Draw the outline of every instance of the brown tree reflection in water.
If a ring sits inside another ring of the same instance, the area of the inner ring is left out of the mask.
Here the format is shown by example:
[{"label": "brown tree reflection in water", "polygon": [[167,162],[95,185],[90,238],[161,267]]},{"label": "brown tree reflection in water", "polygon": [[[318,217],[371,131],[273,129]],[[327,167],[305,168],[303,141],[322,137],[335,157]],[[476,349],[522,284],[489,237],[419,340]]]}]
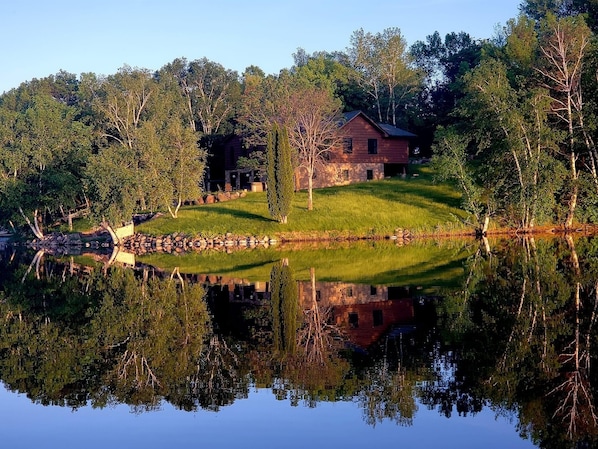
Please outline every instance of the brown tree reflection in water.
[{"label": "brown tree reflection in water", "polygon": [[[540,440],[549,447],[566,447],[571,444],[593,444],[598,431],[594,400],[596,378],[592,376],[591,365],[595,359],[592,350],[598,301],[596,294],[598,270],[596,255],[596,239],[577,239],[567,236],[561,239],[541,239],[525,238],[520,241],[503,242],[494,246],[492,254],[480,258],[480,251],[469,261],[466,292],[448,292],[442,306],[444,318],[454,350],[455,381],[466,387],[474,397],[486,398],[501,409],[517,411],[521,433]],[[583,257],[575,249],[581,244]]]},{"label": "brown tree reflection in water", "polygon": [[574,439],[589,433],[598,433],[597,427],[598,421],[594,405],[594,399],[589,379],[591,360],[592,337],[598,306],[598,281],[592,286],[586,286],[591,289],[582,301],[582,276],[580,263],[573,238],[567,234],[566,240],[570,253],[573,289],[573,303],[571,320],[573,328],[573,339],[567,342],[558,357],[561,366],[559,378],[563,380],[549,393],[560,397],[560,402],[554,414],[566,423],[569,436]]}]

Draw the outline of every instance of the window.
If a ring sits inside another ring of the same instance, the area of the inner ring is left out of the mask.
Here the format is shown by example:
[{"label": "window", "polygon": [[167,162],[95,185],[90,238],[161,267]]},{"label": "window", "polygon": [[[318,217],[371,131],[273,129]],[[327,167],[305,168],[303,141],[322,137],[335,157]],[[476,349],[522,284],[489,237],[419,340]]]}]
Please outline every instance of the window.
[{"label": "window", "polygon": [[349,179],[349,171],[348,169],[344,169],[342,175],[343,173],[343,180],[348,181]]},{"label": "window", "polygon": [[321,301],[321,292],[320,290],[316,290],[316,301]]},{"label": "window", "polygon": [[352,297],[353,295],[353,290],[352,286],[349,286],[348,288],[347,286],[345,292],[347,297]]},{"label": "window", "polygon": [[366,173],[366,179],[369,180],[373,180],[373,170],[367,170]]},{"label": "window", "polygon": [[368,139],[368,154],[377,154],[378,152],[378,150],[377,139]]},{"label": "window", "polygon": [[379,309],[375,309],[377,310],[373,310],[373,325],[374,327],[381,326],[383,323],[383,311]]},{"label": "window", "polygon": [[359,327],[359,321],[358,314],[355,312],[350,312],[348,315],[349,327],[355,329]]},{"label": "window", "polygon": [[346,154],[351,154],[353,151],[352,138],[344,138],[343,141],[343,153]]},{"label": "window", "polygon": [[370,285],[370,295],[372,296],[376,296],[377,294],[377,287],[372,285],[371,287]]}]

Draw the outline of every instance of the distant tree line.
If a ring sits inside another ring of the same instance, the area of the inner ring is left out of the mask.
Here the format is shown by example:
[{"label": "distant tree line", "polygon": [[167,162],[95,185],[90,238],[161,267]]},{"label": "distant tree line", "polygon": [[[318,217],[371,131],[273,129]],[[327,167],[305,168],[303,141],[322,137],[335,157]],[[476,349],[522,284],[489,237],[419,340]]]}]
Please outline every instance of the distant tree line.
[{"label": "distant tree line", "polygon": [[[483,230],[492,216],[502,224],[527,229],[548,222],[572,227],[579,222],[597,221],[598,179],[596,142],[596,5],[592,0],[523,0],[519,17],[508,22],[492,39],[476,40],[464,32],[450,33],[443,38],[437,32],[409,47],[399,28],[389,28],[377,33],[355,30],[346,51],[308,53],[299,47],[292,67],[268,76],[257,66],[249,66],[241,75],[205,58],[197,60],[176,59],[156,71],[125,66],[110,75],[60,73],[26,82],[0,96],[0,225],[8,229],[28,226],[40,238],[48,226],[86,214],[96,223],[119,224],[138,211],[166,211],[176,218],[181,204],[200,195],[211,156],[222,150],[218,143],[234,132],[243,136],[245,144],[266,148],[269,134],[275,124],[288,135],[293,167],[313,179],[317,165],[324,162],[334,140],[331,132],[343,111],[361,109],[377,121],[411,129],[418,137],[419,156],[433,156],[441,178],[455,180],[463,190],[464,206]],[[265,165],[265,154],[257,152],[241,163],[252,167]]]}]

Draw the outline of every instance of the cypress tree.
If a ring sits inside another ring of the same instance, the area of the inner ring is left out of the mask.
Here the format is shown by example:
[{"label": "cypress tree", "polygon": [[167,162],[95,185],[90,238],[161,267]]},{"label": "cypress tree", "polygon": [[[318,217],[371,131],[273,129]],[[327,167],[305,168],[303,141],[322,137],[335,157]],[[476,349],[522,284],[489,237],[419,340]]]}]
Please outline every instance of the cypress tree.
[{"label": "cypress tree", "polygon": [[268,206],[271,217],[282,223],[287,223],[287,218],[290,211],[292,197],[294,190],[293,170],[290,145],[286,128],[282,127],[275,123],[268,137],[267,152],[267,165],[268,187],[267,194]]}]

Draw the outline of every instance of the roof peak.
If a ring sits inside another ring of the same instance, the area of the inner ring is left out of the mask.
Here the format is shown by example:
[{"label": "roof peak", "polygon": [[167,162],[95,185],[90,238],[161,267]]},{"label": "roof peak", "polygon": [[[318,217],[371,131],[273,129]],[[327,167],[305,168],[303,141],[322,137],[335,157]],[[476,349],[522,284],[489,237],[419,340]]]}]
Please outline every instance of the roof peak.
[{"label": "roof peak", "polygon": [[393,125],[381,123],[375,121],[364,112],[361,110],[356,110],[343,113],[345,119],[345,123],[343,125],[349,122],[359,115],[363,115],[365,118],[382,132],[387,135],[393,137],[417,137],[416,135],[406,130],[397,127]]}]

